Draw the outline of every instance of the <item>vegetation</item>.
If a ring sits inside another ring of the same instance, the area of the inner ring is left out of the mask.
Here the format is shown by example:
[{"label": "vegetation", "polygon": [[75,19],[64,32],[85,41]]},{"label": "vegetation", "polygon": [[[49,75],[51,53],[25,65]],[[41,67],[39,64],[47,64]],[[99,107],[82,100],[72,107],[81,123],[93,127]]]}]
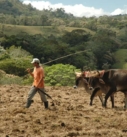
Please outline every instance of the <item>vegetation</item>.
[{"label": "vegetation", "polygon": [[[46,81],[50,85],[67,85],[72,84],[66,81],[71,81],[73,71],[71,71],[70,66],[78,69],[82,69],[86,67],[90,67],[92,69],[124,68],[127,68],[126,62],[127,38],[127,15],[110,16],[92,17],[88,18],[84,17],[75,17],[71,14],[66,14],[63,8],[52,10],[53,9],[40,11],[34,8],[30,5],[23,5],[21,1],[17,0],[1,0],[0,3],[0,61],[0,69],[4,71],[9,74],[13,74],[17,76],[24,77],[27,75],[25,69],[28,67],[32,67],[30,63],[33,57],[36,57],[40,59],[43,65],[46,64],[46,75],[47,73]],[[65,77],[59,74],[60,69],[64,75],[67,74]],[[24,80],[24,83],[29,83],[30,80],[28,76],[28,80]],[[58,77],[63,80],[61,82],[56,80]],[[54,75],[54,79],[52,75],[57,72],[58,76]],[[64,78],[69,80],[63,81]]]},{"label": "vegetation", "polygon": [[45,67],[44,66],[46,75],[45,82],[48,83],[50,85],[62,86],[66,86],[66,85],[70,86],[74,85],[75,76],[74,71],[75,70],[77,69],[73,66],[68,64],[65,65],[61,64],[56,64],[58,65],[47,66],[49,67]]},{"label": "vegetation", "polygon": [[113,66],[113,68],[122,68],[127,69],[127,49],[121,49],[117,50],[114,54],[115,58],[116,58],[116,62]]}]

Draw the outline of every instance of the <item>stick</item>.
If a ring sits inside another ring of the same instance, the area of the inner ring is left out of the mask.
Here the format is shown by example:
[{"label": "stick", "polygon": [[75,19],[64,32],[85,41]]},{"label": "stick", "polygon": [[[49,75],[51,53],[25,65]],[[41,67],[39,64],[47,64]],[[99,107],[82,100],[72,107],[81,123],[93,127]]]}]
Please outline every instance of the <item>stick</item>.
[{"label": "stick", "polygon": [[[57,58],[48,62],[44,63],[43,64],[43,65],[48,64],[54,61],[65,58],[66,57],[70,56],[84,52],[88,51],[86,50],[82,51],[80,51],[70,54],[69,54],[65,56],[63,56],[59,58]],[[90,50],[89,48],[88,50]]]},{"label": "stick", "polygon": [[56,106],[55,105],[54,101],[50,95],[46,93],[42,90],[39,88],[37,89],[39,90],[46,95],[51,99],[52,99],[52,106]]},{"label": "stick", "polygon": [[48,94],[44,92],[44,91],[39,88],[36,88],[39,90],[49,97],[51,99],[53,98]]}]

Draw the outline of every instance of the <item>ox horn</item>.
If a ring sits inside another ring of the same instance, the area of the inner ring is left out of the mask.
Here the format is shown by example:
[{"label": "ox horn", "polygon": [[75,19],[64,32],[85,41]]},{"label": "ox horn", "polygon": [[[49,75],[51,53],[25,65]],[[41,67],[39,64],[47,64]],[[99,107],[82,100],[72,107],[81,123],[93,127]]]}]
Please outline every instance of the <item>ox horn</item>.
[{"label": "ox horn", "polygon": [[100,77],[100,75],[101,75],[99,71],[97,69],[97,71]]}]

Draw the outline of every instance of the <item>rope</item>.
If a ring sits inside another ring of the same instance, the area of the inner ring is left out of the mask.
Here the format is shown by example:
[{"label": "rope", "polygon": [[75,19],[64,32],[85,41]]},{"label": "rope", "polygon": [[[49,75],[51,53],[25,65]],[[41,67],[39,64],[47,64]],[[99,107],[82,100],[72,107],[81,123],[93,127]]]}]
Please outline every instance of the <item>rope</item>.
[{"label": "rope", "polygon": [[90,49],[82,51],[81,51],[70,54],[69,54],[65,56],[63,56],[59,58],[57,58],[53,60],[49,61],[45,63],[43,63],[43,65],[48,64],[57,60],[65,58],[69,56],[76,55],[76,54],[80,54],[80,53],[88,51]]}]

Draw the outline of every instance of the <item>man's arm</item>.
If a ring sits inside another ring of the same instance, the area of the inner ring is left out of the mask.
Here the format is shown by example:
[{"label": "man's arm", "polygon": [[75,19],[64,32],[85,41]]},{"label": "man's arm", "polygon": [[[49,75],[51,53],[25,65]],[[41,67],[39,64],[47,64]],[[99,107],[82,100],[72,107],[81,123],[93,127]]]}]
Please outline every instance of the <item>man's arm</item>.
[{"label": "man's arm", "polygon": [[29,67],[26,71],[33,77],[34,77],[33,73],[32,73],[30,68]]}]

